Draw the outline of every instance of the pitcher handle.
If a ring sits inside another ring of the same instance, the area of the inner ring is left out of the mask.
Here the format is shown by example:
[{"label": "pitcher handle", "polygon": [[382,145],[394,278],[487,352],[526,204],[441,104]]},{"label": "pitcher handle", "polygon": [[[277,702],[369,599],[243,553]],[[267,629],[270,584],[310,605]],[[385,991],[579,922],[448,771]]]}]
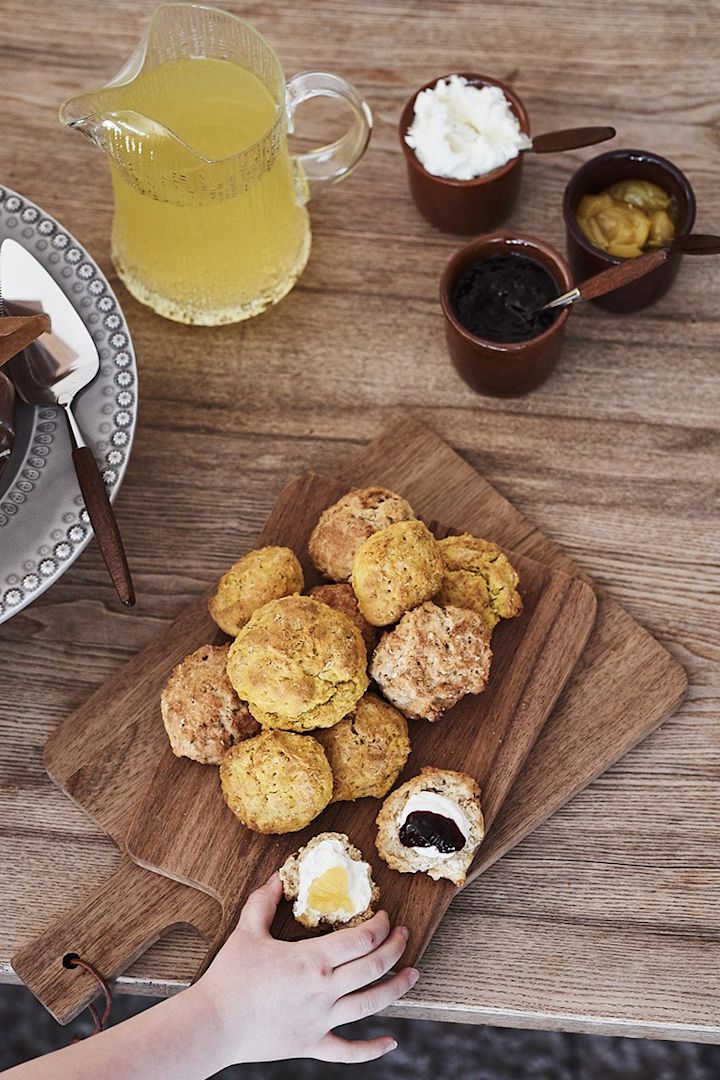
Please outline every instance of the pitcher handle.
[{"label": "pitcher handle", "polygon": [[368,146],[372,129],[372,116],[369,106],[354,87],[344,79],[332,72],[300,72],[287,81],[287,108],[290,131],[294,131],[294,114],[299,104],[315,97],[327,97],[339,99],[348,105],[352,114],[352,122],[347,131],[337,140],[329,144],[295,156],[310,183],[330,181],[334,183],[344,178],[355,168]]}]

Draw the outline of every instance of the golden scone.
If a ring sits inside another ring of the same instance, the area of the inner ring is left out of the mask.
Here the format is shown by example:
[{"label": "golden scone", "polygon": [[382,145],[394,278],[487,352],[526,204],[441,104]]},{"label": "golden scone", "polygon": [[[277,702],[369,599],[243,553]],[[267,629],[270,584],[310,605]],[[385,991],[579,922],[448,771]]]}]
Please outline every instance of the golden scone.
[{"label": "golden scone", "polygon": [[517,589],[519,577],[511,563],[496,544],[467,534],[451,536],[439,541],[445,569],[442,585],[435,599],[438,604],[468,608],[481,614],[490,630],[494,628],[500,618],[511,618],[520,614],[522,610],[522,601]]},{"label": "golden scone", "polygon": [[487,684],[492,656],[487,627],[482,617],[475,612],[450,606],[441,607],[432,602],[427,602],[405,614],[394,629],[384,634],[372,658],[369,672],[387,699],[407,717],[424,718],[434,721],[466,694],[482,692]]},{"label": "golden scone", "polygon": [[414,518],[414,512],[407,501],[395,493],[383,487],[369,487],[351,491],[323,512],[311,535],[309,542],[309,553],[315,567],[328,577],[336,581],[348,581],[351,575],[354,554],[361,543],[375,532],[393,523]]},{"label": "golden scone", "polygon": [[351,585],[346,583],[330,584],[317,586],[310,591],[310,595],[336,610],[340,611],[353,621],[360,631],[365,642],[368,655],[372,653],[379,638],[379,630],[364,619],[359,610],[357,599]]},{"label": "golden scone", "polygon": [[236,743],[257,733],[260,727],[250,713],[246,704],[239,699],[226,674],[226,665],[229,646],[208,646],[197,649],[174,668],[161,694],[161,711],[164,724],[172,749],[176,756],[182,756],[207,764],[219,764],[226,750]]},{"label": "golden scone", "polygon": [[305,583],[301,566],[293,551],[285,547],[270,546],[253,550],[236,562],[220,579],[216,592],[208,602],[209,613],[218,626],[233,638],[249,620],[255,610],[274,599],[302,592]]},{"label": "golden scone", "polygon": [[403,873],[425,872],[433,879],[447,878],[459,886],[463,884],[474,855],[484,836],[484,821],[480,804],[480,791],[473,777],[460,772],[424,767],[420,774],[399,787],[386,798],[377,817],[378,832],[376,842],[378,853],[391,868]]},{"label": "golden scone", "polygon": [[370,865],[363,860],[362,853],[350,843],[345,833],[326,832],[317,835],[286,860],[279,872],[282,881],[285,898],[294,901],[293,914],[297,921],[310,929],[322,924],[336,928],[342,926],[355,926],[373,916],[373,906],[379,898],[379,889],[373,880]]},{"label": "golden scone", "polygon": [[359,546],[353,562],[352,583],[361,613],[367,621],[376,626],[384,626],[396,621],[406,612],[434,596],[443,583],[444,565],[438,542],[421,520],[397,522],[372,535]]},{"label": "golden scone", "polygon": [[352,709],[368,686],[366,649],[360,631],[346,616],[314,598],[306,596],[290,596],[270,602],[256,612],[230,647],[227,670],[230,681],[241,698],[247,700],[252,715],[265,727],[304,731],[334,725]]},{"label": "golden scone", "polygon": [[332,769],[334,781],[332,801],[349,801],[368,796],[382,798],[392,786],[404,766],[411,750],[406,720],[398,711],[373,694],[367,693],[359,701],[352,712],[331,728],[316,733],[316,737],[324,749]]},{"label": "golden scone", "polygon": [[319,814],[329,802],[332,791],[332,773],[324,751],[314,738],[281,731],[263,731],[258,735],[229,749],[224,756],[220,766],[220,778],[223,795],[228,806],[244,825],[257,832],[269,834],[292,832],[303,828]]}]

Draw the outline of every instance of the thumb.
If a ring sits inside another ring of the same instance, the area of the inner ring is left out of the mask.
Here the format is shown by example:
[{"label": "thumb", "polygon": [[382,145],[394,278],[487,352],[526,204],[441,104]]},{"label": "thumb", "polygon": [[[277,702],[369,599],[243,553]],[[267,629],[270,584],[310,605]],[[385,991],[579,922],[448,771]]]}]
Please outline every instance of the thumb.
[{"label": "thumb", "polygon": [[282,892],[282,883],[279,875],[276,871],[264,885],[250,894],[242,910],[238,925],[247,931],[257,934],[263,934],[268,932],[273,921]]}]

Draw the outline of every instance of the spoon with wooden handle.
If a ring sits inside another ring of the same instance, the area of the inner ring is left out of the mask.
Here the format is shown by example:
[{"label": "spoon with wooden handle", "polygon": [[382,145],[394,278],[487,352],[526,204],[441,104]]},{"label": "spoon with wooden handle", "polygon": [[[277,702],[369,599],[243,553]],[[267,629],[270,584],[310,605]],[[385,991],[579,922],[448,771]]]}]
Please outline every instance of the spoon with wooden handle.
[{"label": "spoon with wooden handle", "polygon": [[6,316],[0,320],[0,367],[5,363],[42,335],[50,330],[50,320],[47,314],[40,313],[27,316]]},{"label": "spoon with wooden handle", "polygon": [[568,306],[581,300],[590,300],[611,292],[649,273],[663,265],[670,256],[671,251],[665,247],[615,265],[583,282],[569,291],[552,300],[538,309],[540,311]]},{"label": "spoon with wooden handle", "polygon": [[692,255],[699,254],[720,254],[720,235],[693,233],[685,235],[677,236],[662,246],[673,252]]},{"label": "spoon with wooden handle", "polygon": [[610,126],[591,126],[563,129],[545,133],[532,137],[532,146],[525,152],[550,153],[576,149],[596,144],[614,138],[617,130]]}]

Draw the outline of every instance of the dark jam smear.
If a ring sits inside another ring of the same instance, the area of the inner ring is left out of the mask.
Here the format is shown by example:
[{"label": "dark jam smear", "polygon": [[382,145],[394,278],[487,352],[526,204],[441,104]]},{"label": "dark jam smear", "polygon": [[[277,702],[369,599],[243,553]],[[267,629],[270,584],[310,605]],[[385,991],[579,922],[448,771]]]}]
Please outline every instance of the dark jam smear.
[{"label": "dark jam smear", "polygon": [[539,312],[538,308],[558,296],[561,291],[549,271],[537,261],[526,256],[513,253],[478,261],[467,268],[457,282],[453,300],[458,319],[465,328],[478,337],[500,343],[512,343],[526,341],[543,333],[556,319],[558,310]]},{"label": "dark jam smear", "polygon": [[444,816],[428,811],[416,811],[410,813],[400,829],[399,836],[401,843],[407,847],[434,847],[442,853],[449,853],[461,850],[465,845],[465,837],[455,822]]}]

